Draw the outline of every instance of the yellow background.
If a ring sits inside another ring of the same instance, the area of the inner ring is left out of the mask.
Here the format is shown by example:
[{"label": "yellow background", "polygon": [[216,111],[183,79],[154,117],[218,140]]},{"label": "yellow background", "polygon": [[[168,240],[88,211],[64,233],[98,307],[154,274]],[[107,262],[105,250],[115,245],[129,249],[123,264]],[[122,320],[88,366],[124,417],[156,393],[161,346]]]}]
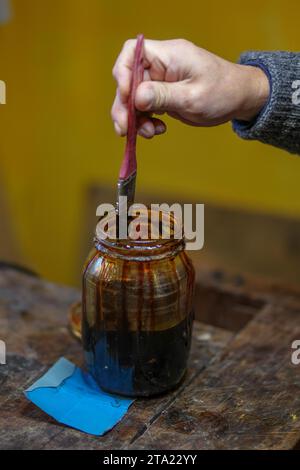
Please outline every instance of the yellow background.
[{"label": "yellow background", "polygon": [[[13,0],[10,23],[0,26],[0,79],[7,82],[7,104],[0,107],[0,183],[6,196],[12,227],[23,262],[49,279],[69,283],[78,282],[77,256],[84,219],[83,209],[88,187],[92,185],[115,185],[125,142],[115,136],[110,118],[110,110],[115,88],[110,71],[124,41],[142,31],[148,38],[162,39],[183,37],[228,59],[236,61],[241,51],[251,49],[271,49],[298,50],[300,4],[298,0],[284,0],[242,2],[237,0],[207,2],[168,0],[162,2],[85,0]],[[139,187],[145,191],[172,195],[202,202],[300,217],[300,160],[282,151],[259,143],[242,141],[232,132],[230,124],[210,129],[191,128],[168,119],[168,134],[150,141],[140,141],[138,149],[139,167]]]}]

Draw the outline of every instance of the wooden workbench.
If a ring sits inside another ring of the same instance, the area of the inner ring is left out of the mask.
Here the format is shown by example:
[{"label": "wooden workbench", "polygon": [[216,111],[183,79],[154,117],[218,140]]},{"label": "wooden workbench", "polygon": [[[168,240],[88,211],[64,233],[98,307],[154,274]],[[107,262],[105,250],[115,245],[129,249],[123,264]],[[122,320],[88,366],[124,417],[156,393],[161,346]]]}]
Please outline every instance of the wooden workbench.
[{"label": "wooden workbench", "polygon": [[67,318],[69,306],[81,296],[76,289],[55,285],[28,273],[1,265],[0,270],[0,336],[7,344],[7,365],[0,365],[0,449],[285,449],[298,448],[300,441],[300,367],[291,363],[291,342],[300,338],[300,294],[296,290],[255,282],[249,282],[240,276],[229,277],[222,273],[199,269],[196,296],[197,321],[195,325],[193,344],[187,377],[181,387],[171,393],[158,398],[135,401],[122,421],[103,437],[94,437],[60,425],[28,401],[22,392],[39,377],[62,355],[79,365],[83,364],[80,344],[69,334]]}]

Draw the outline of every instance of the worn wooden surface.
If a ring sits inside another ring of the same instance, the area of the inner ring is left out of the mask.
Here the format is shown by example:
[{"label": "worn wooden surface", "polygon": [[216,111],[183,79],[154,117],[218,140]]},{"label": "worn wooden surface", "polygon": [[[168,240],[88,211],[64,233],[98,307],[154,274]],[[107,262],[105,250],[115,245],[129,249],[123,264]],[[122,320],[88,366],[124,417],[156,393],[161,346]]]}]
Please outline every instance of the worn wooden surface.
[{"label": "worn wooden surface", "polygon": [[180,387],[171,393],[154,399],[136,400],[122,421],[103,437],[90,436],[58,424],[28,401],[22,391],[36,380],[62,355],[79,365],[83,364],[80,345],[69,333],[67,323],[69,305],[80,297],[77,290],[52,284],[26,273],[0,266],[0,337],[7,343],[7,365],[0,365],[0,449],[7,449],[262,449],[277,449],[298,448],[300,440],[300,366],[291,365],[291,344],[294,339],[300,339],[300,295],[297,291],[256,282],[250,282],[238,276],[232,278],[221,272],[200,271],[196,296],[197,321],[195,325],[192,351],[187,377]]}]

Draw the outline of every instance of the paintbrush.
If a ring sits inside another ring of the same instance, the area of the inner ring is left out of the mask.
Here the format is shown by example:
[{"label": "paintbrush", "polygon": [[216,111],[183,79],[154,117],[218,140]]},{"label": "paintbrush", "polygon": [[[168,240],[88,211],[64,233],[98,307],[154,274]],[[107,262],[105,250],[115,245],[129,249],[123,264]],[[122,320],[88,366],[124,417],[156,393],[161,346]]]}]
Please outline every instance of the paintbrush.
[{"label": "paintbrush", "polygon": [[127,137],[125,151],[119,175],[117,190],[117,203],[116,208],[119,213],[119,200],[120,196],[127,196],[127,208],[134,203],[136,178],[137,169],[136,152],[137,126],[137,112],[135,106],[135,96],[137,88],[143,79],[144,70],[143,63],[143,48],[144,36],[141,34],[137,36],[137,40],[134,57],[130,91],[128,102],[128,124]]}]

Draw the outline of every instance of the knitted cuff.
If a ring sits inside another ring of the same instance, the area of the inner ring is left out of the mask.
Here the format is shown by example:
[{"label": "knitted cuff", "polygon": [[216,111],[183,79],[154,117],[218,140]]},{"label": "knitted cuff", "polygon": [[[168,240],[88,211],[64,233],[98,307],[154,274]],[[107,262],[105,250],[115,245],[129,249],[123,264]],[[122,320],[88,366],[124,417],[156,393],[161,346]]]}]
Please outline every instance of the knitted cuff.
[{"label": "knitted cuff", "polygon": [[270,93],[268,101],[255,119],[250,122],[237,120],[233,120],[233,129],[241,138],[252,140],[256,140],[282,148],[292,153],[296,153],[300,154],[300,54],[298,53],[275,51],[276,52],[250,51],[241,55],[239,62],[244,65],[251,65],[259,67],[265,72],[269,80],[270,86]]}]

